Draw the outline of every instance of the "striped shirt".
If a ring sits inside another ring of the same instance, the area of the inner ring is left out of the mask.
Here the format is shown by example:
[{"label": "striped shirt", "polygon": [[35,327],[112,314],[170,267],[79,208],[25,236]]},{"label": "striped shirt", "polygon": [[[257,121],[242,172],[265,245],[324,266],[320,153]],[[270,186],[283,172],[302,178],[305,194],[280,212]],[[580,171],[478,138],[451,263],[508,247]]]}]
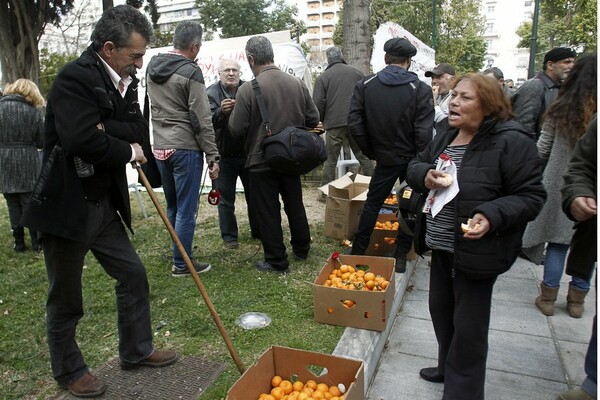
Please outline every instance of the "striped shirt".
[{"label": "striped shirt", "polygon": [[[441,250],[449,252],[454,252],[455,229],[456,229],[455,218],[455,201],[453,200],[445,204],[441,211],[433,218],[430,212],[426,215],[427,226],[425,238],[425,243],[430,249]],[[456,165],[457,177],[460,170],[461,162],[468,144],[455,146],[449,146],[445,149],[444,153],[448,155]]]}]

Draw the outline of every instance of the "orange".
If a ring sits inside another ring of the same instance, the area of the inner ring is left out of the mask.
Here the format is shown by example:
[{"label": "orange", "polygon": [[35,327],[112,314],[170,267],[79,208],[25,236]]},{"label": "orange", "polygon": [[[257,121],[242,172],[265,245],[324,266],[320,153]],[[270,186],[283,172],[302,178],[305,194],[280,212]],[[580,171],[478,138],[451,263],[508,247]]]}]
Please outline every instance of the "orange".
[{"label": "orange", "polygon": [[277,400],[278,400],[282,399],[285,394],[284,390],[280,387],[274,387],[271,391],[271,395]]},{"label": "orange", "polygon": [[277,400],[272,395],[268,394],[264,394],[264,396],[263,397],[259,397],[259,400]]},{"label": "orange", "polygon": [[369,280],[365,282],[365,287],[370,290],[372,290],[375,285],[375,284],[374,280]]},{"label": "orange", "polygon": [[317,386],[317,390],[323,392],[327,392],[329,390],[329,386],[327,384],[323,383],[319,383]]},{"label": "orange", "polygon": [[274,375],[271,381],[271,386],[274,387],[274,388],[279,386],[283,379],[281,376],[277,375]]},{"label": "orange", "polygon": [[376,275],[372,272],[366,272],[364,276],[365,281],[371,281],[375,279],[376,277]]},{"label": "orange", "polygon": [[312,380],[308,380],[305,384],[305,388],[309,388],[313,390],[313,391],[316,390],[317,386],[317,385],[316,381]]},{"label": "orange", "polygon": [[288,380],[284,380],[280,383],[279,387],[283,389],[285,394],[287,395],[291,393],[293,390],[293,385],[291,381]]},{"label": "orange", "polygon": [[[304,385],[304,383],[303,382],[298,380],[299,381],[294,382],[293,385],[293,390],[296,391],[300,391],[303,389]],[[332,307],[328,308],[328,313],[330,308],[331,310],[330,314],[332,312],[333,312],[333,309],[331,308]]]},{"label": "orange", "polygon": [[300,393],[301,392],[293,391],[288,396],[288,400],[297,400]]},{"label": "orange", "polygon": [[380,285],[382,290],[385,290],[389,285],[389,281],[386,280],[382,282],[381,283]]},{"label": "orange", "polygon": [[354,301],[350,300],[343,300],[342,302],[346,308],[350,308],[354,307],[355,303]]},{"label": "orange", "polygon": [[299,393],[299,394],[297,398],[297,400],[306,400],[310,398],[310,395],[304,392],[303,392]]},{"label": "orange", "polygon": [[313,392],[312,397],[315,400],[324,400],[325,398],[323,391],[317,390]]},{"label": "orange", "polygon": [[340,271],[343,273],[349,272],[349,266],[347,265],[343,265],[341,266],[340,267]]},{"label": "orange", "polygon": [[[335,311],[334,310],[332,307],[328,307],[327,310],[328,313],[331,314]],[[296,389],[295,384],[294,385],[294,390],[300,390],[304,387],[302,386],[304,385],[300,386],[300,389]]]},{"label": "orange", "polygon": [[340,396],[342,394],[340,390],[337,386],[333,385],[330,387],[329,388],[329,393],[333,395],[334,396]]}]

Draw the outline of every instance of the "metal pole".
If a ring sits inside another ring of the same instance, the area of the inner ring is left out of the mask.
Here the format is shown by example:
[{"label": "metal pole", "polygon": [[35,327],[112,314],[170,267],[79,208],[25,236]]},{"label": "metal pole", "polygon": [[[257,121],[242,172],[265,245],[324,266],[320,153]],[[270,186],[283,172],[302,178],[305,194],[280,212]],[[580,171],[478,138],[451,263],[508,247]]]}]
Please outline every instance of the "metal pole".
[{"label": "metal pole", "polygon": [[530,55],[528,73],[528,79],[532,79],[535,74],[535,62],[537,51],[537,34],[538,28],[539,6],[539,0],[535,0],[533,21],[532,25],[532,29],[530,51]]},{"label": "metal pole", "polygon": [[133,161],[132,165],[137,171],[149,195],[177,248],[183,256],[185,263],[193,278],[203,298],[218,329],[221,334],[232,357],[240,373],[244,373],[245,368],[239,356],[236,351],[230,338],[218,314],[191,261],[178,237],[165,212],[157,198],[139,163]]},{"label": "metal pole", "polygon": [[436,33],[437,29],[436,24],[436,11],[437,13],[436,6],[437,0],[433,0],[432,7],[432,49],[435,50],[436,48]]}]

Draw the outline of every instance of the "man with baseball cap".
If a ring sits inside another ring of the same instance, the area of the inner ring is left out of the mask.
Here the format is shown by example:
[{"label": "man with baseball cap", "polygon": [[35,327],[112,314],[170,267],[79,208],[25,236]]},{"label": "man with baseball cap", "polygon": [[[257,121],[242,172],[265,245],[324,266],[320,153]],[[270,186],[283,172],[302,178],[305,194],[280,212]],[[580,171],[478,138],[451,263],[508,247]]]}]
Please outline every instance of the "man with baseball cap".
[{"label": "man with baseball cap", "polygon": [[544,57],[543,66],[543,71],[538,74],[533,78],[527,81],[517,90],[512,98],[513,111],[515,115],[515,120],[521,123],[536,141],[539,137],[541,132],[542,120],[545,111],[556,97],[562,83],[565,79],[573,66],[576,54],[574,50],[566,47],[558,47],[547,52]]},{"label": "man with baseball cap", "polygon": [[[432,92],[430,87],[419,79],[416,73],[408,71],[413,57],[418,50],[406,38],[393,38],[384,43],[386,67],[376,74],[369,75],[357,83],[351,100],[348,118],[348,129],[365,156],[377,161],[370,183],[366,201],[360,216],[358,228],[354,237],[351,254],[362,255],[369,245],[371,234],[384,201],[391,192],[397,179],[402,183],[405,179],[408,165],[418,152],[423,150],[432,139],[433,119],[434,114]],[[411,247],[412,237],[399,230],[396,239],[395,268],[398,273],[406,272],[406,256]]]},{"label": "man with baseball cap", "polygon": [[433,69],[425,72],[425,77],[431,78],[435,110],[434,122],[437,123],[447,117],[450,98],[450,88],[455,77],[455,70],[450,64],[444,63],[440,63]]}]

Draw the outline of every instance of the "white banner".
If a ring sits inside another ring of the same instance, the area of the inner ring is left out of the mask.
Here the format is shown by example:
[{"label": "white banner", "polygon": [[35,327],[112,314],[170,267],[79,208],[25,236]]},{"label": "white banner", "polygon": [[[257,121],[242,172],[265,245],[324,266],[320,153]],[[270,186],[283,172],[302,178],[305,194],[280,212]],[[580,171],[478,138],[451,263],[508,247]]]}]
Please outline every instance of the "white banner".
[{"label": "white banner", "polygon": [[[245,46],[248,39],[256,35],[247,36],[203,42],[197,59],[197,63],[203,72],[206,88],[218,81],[218,66],[222,59],[234,59],[241,65],[241,80],[251,80],[253,76],[246,59]],[[307,67],[307,61],[301,47],[296,43],[291,41],[290,30],[261,34],[270,40],[273,45],[275,65],[283,71],[304,80]],[[148,49],[144,57],[143,67],[138,71],[137,76],[141,83],[139,93],[140,106],[143,110],[146,83],[145,76],[147,64],[154,55],[171,51],[173,46]],[[305,82],[312,90],[312,82]]]},{"label": "white banner", "polygon": [[405,38],[411,42],[417,49],[417,53],[412,59],[410,71],[417,73],[420,79],[430,84],[430,78],[424,78],[425,71],[432,69],[435,65],[435,50],[426,45],[407,30],[395,23],[391,22],[386,22],[379,27],[374,36],[374,43],[371,61],[372,72],[378,72],[386,66],[384,58],[385,53],[383,49],[385,42],[390,39],[396,37]]}]

